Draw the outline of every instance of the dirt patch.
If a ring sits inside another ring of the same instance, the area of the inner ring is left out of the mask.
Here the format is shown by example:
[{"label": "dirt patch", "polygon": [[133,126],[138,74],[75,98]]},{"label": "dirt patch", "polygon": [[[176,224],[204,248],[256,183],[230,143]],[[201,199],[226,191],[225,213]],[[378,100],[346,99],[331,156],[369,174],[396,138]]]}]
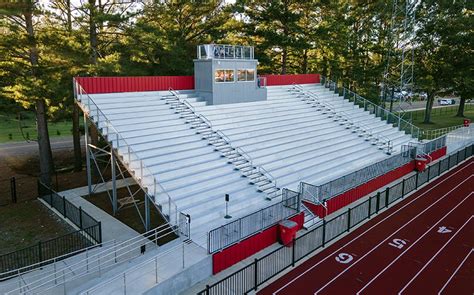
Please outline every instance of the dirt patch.
[{"label": "dirt patch", "polygon": [[0,255],[31,246],[36,244],[40,241],[49,240],[74,231],[74,229],[37,200],[32,200],[16,204],[11,204],[7,206],[0,207],[0,230],[1,234],[0,245]]}]

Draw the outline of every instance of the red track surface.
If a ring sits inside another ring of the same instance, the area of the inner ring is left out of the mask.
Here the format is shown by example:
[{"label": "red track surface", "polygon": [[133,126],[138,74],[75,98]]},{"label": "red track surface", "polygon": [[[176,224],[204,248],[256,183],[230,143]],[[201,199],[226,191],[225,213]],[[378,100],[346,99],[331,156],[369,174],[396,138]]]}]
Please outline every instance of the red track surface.
[{"label": "red track surface", "polygon": [[403,201],[379,215],[293,270],[264,289],[258,294],[430,294],[474,294],[474,163],[472,159],[442,177],[432,182]]}]

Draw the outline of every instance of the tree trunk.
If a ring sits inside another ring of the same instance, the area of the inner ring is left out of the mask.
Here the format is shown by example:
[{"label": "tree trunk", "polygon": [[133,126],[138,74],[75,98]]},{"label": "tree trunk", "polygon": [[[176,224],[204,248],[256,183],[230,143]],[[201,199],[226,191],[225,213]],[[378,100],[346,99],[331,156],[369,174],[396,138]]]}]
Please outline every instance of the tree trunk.
[{"label": "tree trunk", "polygon": [[434,101],[434,92],[427,92],[427,99],[425,111],[425,115],[423,123],[427,124],[431,123],[431,113]]},{"label": "tree trunk", "polygon": [[284,75],[286,74],[287,68],[287,53],[288,55],[287,49],[288,48],[284,47],[282,53],[282,63],[281,74]]},{"label": "tree trunk", "polygon": [[47,125],[46,104],[43,99],[36,99],[36,117],[37,125],[38,141],[39,153],[40,175],[40,181],[46,185],[50,186],[51,182],[51,173],[53,170],[53,162],[50,142],[48,129]]},{"label": "tree trunk", "polygon": [[304,49],[303,52],[302,70],[302,73],[305,74],[307,73],[308,63],[308,50],[306,49]]},{"label": "tree trunk", "polygon": [[97,63],[97,49],[98,43],[97,36],[96,19],[95,21],[96,13],[96,7],[95,0],[89,0],[89,31],[90,53],[90,60],[91,64],[96,65]]},{"label": "tree trunk", "polygon": [[73,113],[72,117],[73,123],[73,135],[74,157],[74,170],[77,171],[81,171],[82,169],[82,159],[81,146],[80,139],[81,137],[79,125],[79,108],[76,103],[73,102]]},{"label": "tree trunk", "polygon": [[[51,173],[53,169],[53,162],[50,141],[47,124],[46,103],[44,99],[37,98],[35,102],[39,153],[40,175],[40,180],[49,187],[51,183]],[[32,14],[34,4],[30,1],[23,12],[28,39],[30,45],[29,52],[29,59],[31,66],[31,74],[32,78],[36,78],[38,74],[37,71],[39,57],[36,38],[33,25]]]},{"label": "tree trunk", "polygon": [[464,112],[466,100],[466,97],[463,95],[461,95],[460,102],[456,116],[457,117],[464,117]]}]

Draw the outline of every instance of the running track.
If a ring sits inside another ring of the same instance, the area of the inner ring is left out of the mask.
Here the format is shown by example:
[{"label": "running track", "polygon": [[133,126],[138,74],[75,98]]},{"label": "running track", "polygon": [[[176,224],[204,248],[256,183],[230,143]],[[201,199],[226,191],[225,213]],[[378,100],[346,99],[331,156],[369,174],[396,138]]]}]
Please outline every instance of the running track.
[{"label": "running track", "polygon": [[365,224],[294,269],[262,290],[259,294],[407,294],[474,294],[474,159],[470,160],[433,181],[398,204],[375,217]]}]

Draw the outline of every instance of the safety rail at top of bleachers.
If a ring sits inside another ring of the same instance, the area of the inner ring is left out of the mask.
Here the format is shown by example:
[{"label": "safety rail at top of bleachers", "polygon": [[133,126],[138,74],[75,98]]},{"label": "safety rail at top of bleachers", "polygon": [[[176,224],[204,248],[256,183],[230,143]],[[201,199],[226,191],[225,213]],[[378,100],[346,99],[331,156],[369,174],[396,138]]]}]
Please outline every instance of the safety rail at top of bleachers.
[{"label": "safety rail at top of bleachers", "polygon": [[[377,105],[354,92],[342,86],[342,96],[355,104],[363,107],[365,111],[368,111],[376,116],[381,118],[389,123],[396,125],[399,131],[402,131],[409,134],[416,139],[421,139],[422,135],[421,129],[392,112],[386,109],[381,106]],[[337,83],[321,75],[321,84],[338,94],[341,95],[339,91],[340,87],[337,86]]]},{"label": "safety rail at top of bleachers", "polygon": [[365,136],[367,141],[372,141],[372,144],[377,145],[381,142],[380,149],[386,149],[386,153],[390,155],[393,151],[393,146],[391,140],[387,137],[381,134],[373,134],[372,129],[365,125],[359,122],[355,122],[351,120],[350,116],[347,112],[339,110],[332,104],[328,102],[321,100],[319,96],[315,93],[311,91],[304,89],[301,85],[293,83],[293,90],[297,91],[301,94],[312,99],[316,104],[325,106],[326,110],[332,113],[331,116],[335,116],[337,120],[341,120],[341,125],[345,125],[349,128],[353,128],[353,132],[359,132],[359,136]]},{"label": "safety rail at top of bleachers", "polygon": [[171,198],[167,192],[157,180],[155,176],[139,157],[138,155],[120,134],[107,117],[99,108],[92,98],[91,98],[79,83],[74,78],[74,97],[78,105],[96,126],[98,130],[104,127],[106,137],[112,147],[112,151],[116,151],[120,156],[118,158],[130,172],[130,174],[135,180],[144,190],[146,194],[155,204],[161,207],[161,211],[165,216],[170,224],[176,227],[179,226],[178,217],[179,214],[177,205]]}]

